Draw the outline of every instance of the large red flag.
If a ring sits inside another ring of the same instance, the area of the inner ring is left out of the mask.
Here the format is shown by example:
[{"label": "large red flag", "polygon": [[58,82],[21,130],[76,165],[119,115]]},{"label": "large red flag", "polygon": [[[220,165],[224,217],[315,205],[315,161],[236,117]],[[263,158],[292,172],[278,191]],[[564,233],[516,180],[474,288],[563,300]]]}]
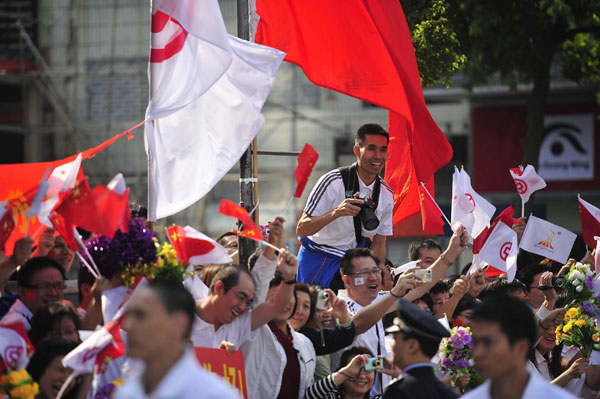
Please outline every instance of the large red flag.
[{"label": "large red flag", "polygon": [[298,164],[296,168],[294,173],[297,185],[293,196],[297,198],[301,197],[305,187],[311,174],[314,167],[320,155],[317,152],[310,144],[306,143],[302,151],[297,158]]},{"label": "large red flag", "polygon": [[[5,244],[6,254],[11,256],[15,241],[25,236],[27,223],[27,219],[25,214],[34,198],[40,183],[40,180],[49,166],[51,167],[51,172],[57,167],[71,161],[75,160],[77,154],[76,154],[60,160],[49,162],[28,163],[16,164],[0,164],[0,176],[2,176],[2,183],[0,186],[0,201],[5,200],[10,200],[14,207],[12,212],[16,212],[18,216],[15,220],[16,227]],[[142,122],[96,146],[88,149],[82,152],[82,159],[90,159],[122,137],[126,135],[130,140],[134,137],[129,133],[144,123]],[[36,217],[29,220],[29,234],[35,240],[34,234],[41,231],[41,225]]]},{"label": "large red flag", "polygon": [[581,198],[578,198],[581,219],[582,233],[584,241],[588,247],[592,249],[596,247],[596,241],[593,236],[600,236],[600,209],[592,205]]},{"label": "large red flag", "polygon": [[243,230],[236,235],[243,236],[257,240],[263,240],[263,235],[262,237],[261,231],[256,225],[249,214],[244,208],[239,205],[234,203],[227,199],[222,199],[220,206],[219,212],[222,214],[233,217],[241,221],[244,225]]},{"label": "large red flag", "polygon": [[394,191],[394,224],[419,211],[418,185],[420,180],[433,186],[433,173],[450,161],[452,150],[445,136],[440,130],[426,108],[411,36],[399,1],[365,0],[333,0],[324,2],[319,0],[285,1],[256,0],[257,12],[260,18],[257,28],[256,42],[286,51],[286,60],[301,66],[308,78],[315,84],[361,99],[390,110],[389,121],[390,144],[388,161],[386,167],[386,180]]},{"label": "large red flag", "polygon": [[9,206],[8,202],[4,202],[0,203],[0,250],[4,250],[4,244],[9,237],[13,230],[15,225],[12,213]]},{"label": "large red flag", "polygon": [[422,221],[422,230],[440,235],[444,235],[444,227],[445,223],[443,219],[442,220],[443,214],[438,206],[421,185],[418,188],[420,200],[420,206]]}]

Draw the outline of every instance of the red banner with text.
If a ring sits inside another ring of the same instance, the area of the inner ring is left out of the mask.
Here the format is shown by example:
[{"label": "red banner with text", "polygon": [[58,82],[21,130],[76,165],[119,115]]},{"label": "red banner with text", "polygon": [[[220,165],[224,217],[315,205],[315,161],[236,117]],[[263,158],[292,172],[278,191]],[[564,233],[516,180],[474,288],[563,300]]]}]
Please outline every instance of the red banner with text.
[{"label": "red banner with text", "polygon": [[202,347],[195,347],[194,349],[198,361],[203,368],[220,376],[239,391],[244,399],[248,398],[245,375],[243,352],[239,350],[235,351],[230,355],[223,349],[218,349]]}]

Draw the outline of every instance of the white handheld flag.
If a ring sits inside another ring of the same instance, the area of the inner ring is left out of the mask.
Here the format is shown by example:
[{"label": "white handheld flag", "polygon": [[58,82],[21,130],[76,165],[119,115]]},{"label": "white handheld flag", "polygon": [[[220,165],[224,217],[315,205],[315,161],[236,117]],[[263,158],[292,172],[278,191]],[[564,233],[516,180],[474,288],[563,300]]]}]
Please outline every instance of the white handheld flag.
[{"label": "white handheld flag", "polygon": [[548,222],[534,216],[530,216],[528,220],[519,247],[528,251],[554,260],[563,264],[566,263],[577,235],[560,226]]},{"label": "white handheld flag", "polygon": [[42,202],[37,213],[39,222],[49,227],[54,227],[48,218],[54,206],[58,203],[60,192],[66,191],[74,187],[76,182],[78,173],[81,166],[82,155],[80,152],[75,160],[64,164],[55,168],[50,175],[47,182],[46,196],[50,197]]},{"label": "white handheld flag", "polygon": [[241,40],[227,34],[217,0],[158,0],[153,2],[152,31],[152,45],[149,70],[151,97],[146,113],[145,137],[149,168],[148,173],[149,192],[148,207],[150,220],[166,217],[184,209],[205,196],[239,159],[264,123],[261,110],[272,87],[284,54],[278,50]]},{"label": "white handheld flag", "polygon": [[392,276],[396,276],[401,274],[405,272],[407,270],[411,268],[417,268],[417,263],[421,262],[419,261],[421,260],[417,260],[415,261],[411,261],[395,268],[396,269],[392,269]]},{"label": "white handheld flag", "polygon": [[498,269],[507,273],[508,281],[511,283],[515,276],[517,267],[517,263],[518,245],[516,232],[504,223],[500,221],[494,228],[490,235],[487,239],[478,255],[482,260]]},{"label": "white handheld flag", "polygon": [[515,183],[518,192],[522,200],[523,204],[527,203],[532,193],[547,186],[543,178],[536,173],[535,169],[532,165],[528,165],[523,169],[519,168],[511,168],[509,171]]},{"label": "white handheld flag", "polygon": [[490,226],[490,220],[496,209],[495,207],[472,189],[470,178],[463,168],[459,171],[456,167],[453,176],[451,212],[451,222],[453,230],[457,228],[459,223],[463,225],[469,234],[470,242],[482,232],[485,228]]}]

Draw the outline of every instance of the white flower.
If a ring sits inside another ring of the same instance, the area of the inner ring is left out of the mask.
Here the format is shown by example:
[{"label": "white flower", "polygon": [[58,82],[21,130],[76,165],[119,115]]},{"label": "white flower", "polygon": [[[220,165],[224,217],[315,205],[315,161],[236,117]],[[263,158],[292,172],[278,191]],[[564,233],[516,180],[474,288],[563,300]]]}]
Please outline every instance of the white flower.
[{"label": "white flower", "polygon": [[580,271],[575,272],[577,273],[577,276],[576,276],[579,280],[583,280],[585,279],[585,275]]},{"label": "white flower", "polygon": [[580,286],[581,282],[580,280],[576,279],[573,282],[572,280],[572,285],[576,287],[579,286]]},{"label": "white flower", "polygon": [[591,268],[587,267],[585,272],[587,276],[593,276],[594,273]]},{"label": "white flower", "polygon": [[581,292],[583,291],[583,287],[584,286],[580,285],[576,287],[576,292],[580,293]]},{"label": "white flower", "polygon": [[439,355],[440,360],[444,360],[442,359],[446,358],[446,353],[444,351],[440,351],[439,354]]},{"label": "white flower", "polygon": [[473,359],[469,359],[469,362],[470,366],[474,366],[475,364],[474,360]]},{"label": "white flower", "polygon": [[575,272],[571,273],[568,275],[568,279],[569,281],[573,281],[575,278],[575,274],[573,273]]}]

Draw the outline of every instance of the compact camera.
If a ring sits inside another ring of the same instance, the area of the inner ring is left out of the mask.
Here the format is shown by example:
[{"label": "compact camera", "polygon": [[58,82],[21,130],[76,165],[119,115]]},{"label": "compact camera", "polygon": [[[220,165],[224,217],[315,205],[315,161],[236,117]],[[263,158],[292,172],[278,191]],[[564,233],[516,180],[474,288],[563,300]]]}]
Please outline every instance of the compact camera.
[{"label": "compact camera", "polygon": [[432,280],[432,271],[428,269],[416,269],[414,272],[415,276],[419,278],[422,282],[431,282]]},{"label": "compact camera", "polygon": [[375,230],[379,225],[379,221],[375,213],[376,205],[371,197],[360,198],[357,192],[352,198],[357,199],[361,199],[365,202],[361,204],[356,204],[356,206],[360,206],[361,210],[358,215],[360,219],[362,224],[366,230]]},{"label": "compact camera", "polygon": [[381,358],[376,357],[372,357],[368,359],[368,361],[365,366],[365,371],[367,371],[380,370],[384,368],[383,361]]},{"label": "compact camera", "polygon": [[323,290],[319,290],[317,297],[316,308],[318,310],[323,311],[328,309],[329,307],[329,294]]}]

